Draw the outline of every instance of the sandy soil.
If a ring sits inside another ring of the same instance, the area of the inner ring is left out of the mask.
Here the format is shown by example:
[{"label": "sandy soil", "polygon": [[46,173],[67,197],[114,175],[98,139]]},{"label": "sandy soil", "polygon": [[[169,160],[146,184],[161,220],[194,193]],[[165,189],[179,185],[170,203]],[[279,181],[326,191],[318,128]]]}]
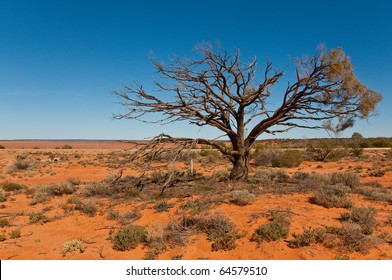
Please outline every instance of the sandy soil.
[{"label": "sandy soil", "polygon": [[[230,203],[227,198],[232,190],[242,188],[226,183],[220,199],[216,193],[192,193],[187,195],[171,196],[166,199],[173,205],[167,212],[157,212],[154,208],[157,198],[90,197],[98,207],[96,214],[90,216],[74,209],[69,209],[69,198],[79,196],[83,200],[83,190],[89,183],[100,181],[117,174],[119,166],[117,160],[124,156],[118,149],[129,148],[129,144],[116,142],[32,142],[24,141],[16,143],[0,142],[6,149],[0,151],[0,182],[15,182],[27,186],[27,191],[3,192],[6,201],[0,203],[0,218],[9,220],[10,225],[0,228],[0,232],[6,239],[0,243],[0,259],[143,259],[150,248],[140,245],[135,249],[127,251],[114,250],[110,238],[111,234],[124,226],[117,220],[108,219],[108,210],[124,213],[128,211],[138,213],[139,217],[133,224],[144,226],[150,231],[158,231],[171,221],[181,218],[185,212],[181,206],[188,202],[203,198],[213,200],[207,212],[223,214],[232,221],[241,236],[236,242],[236,249],[212,251],[210,242],[205,233],[193,233],[185,246],[169,246],[156,257],[160,259],[171,259],[176,256],[185,259],[332,259],[340,258],[359,259],[392,259],[391,239],[384,236],[392,236],[392,224],[386,222],[392,214],[392,203],[365,199],[363,195],[350,193],[349,197],[356,207],[373,207],[377,212],[376,218],[378,223],[372,236],[373,244],[366,253],[345,251],[336,246],[331,248],[318,244],[293,249],[288,246],[288,241],[293,239],[292,233],[301,233],[307,228],[321,228],[325,226],[340,226],[339,215],[349,210],[342,208],[326,208],[309,202],[313,193],[260,193],[250,205],[240,206]],[[384,157],[385,151],[372,151],[367,153],[364,159],[343,158],[337,162],[304,162],[298,167],[285,169],[291,175],[297,171],[322,173],[341,172],[353,172],[359,175],[362,183],[378,181],[380,189],[390,190],[392,185],[392,160]],[[270,209],[289,209],[290,232],[288,237],[280,240],[259,244],[249,241],[257,227],[269,222]],[[31,190],[37,185],[65,182],[70,178],[78,178],[81,182],[77,184],[78,192],[54,197],[31,206],[32,196]],[[198,172],[208,175],[214,170],[230,167],[224,164],[207,164],[195,161],[195,166]],[[63,253],[62,249],[66,241],[81,239],[84,244],[83,252],[78,251]],[[33,224],[29,222],[29,214],[41,212],[48,217],[54,217],[53,221]],[[138,175],[141,171],[135,167],[123,166],[125,175]],[[29,167],[21,170],[15,169],[14,163],[19,160],[29,163]],[[20,237],[11,239],[10,235],[13,230],[20,230]],[[73,149],[66,150],[53,148],[65,145],[71,145]],[[178,169],[188,169],[188,163],[178,164]],[[382,175],[372,172],[378,168],[384,170]]]}]

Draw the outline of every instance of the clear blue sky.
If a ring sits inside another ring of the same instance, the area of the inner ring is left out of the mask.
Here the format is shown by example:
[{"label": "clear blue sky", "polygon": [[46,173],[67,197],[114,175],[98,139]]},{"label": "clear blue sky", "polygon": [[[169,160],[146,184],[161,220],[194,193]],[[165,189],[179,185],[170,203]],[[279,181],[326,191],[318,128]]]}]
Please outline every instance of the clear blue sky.
[{"label": "clear blue sky", "polygon": [[[267,57],[276,67],[282,69],[290,64],[290,59],[305,54],[315,54],[318,43],[323,43],[330,48],[342,47],[351,58],[357,75],[364,84],[384,95],[384,99],[378,110],[378,115],[367,122],[361,121],[341,135],[349,137],[355,130],[367,137],[387,136],[392,138],[392,85],[392,1],[216,1],[212,0],[184,1],[82,1],[38,1],[0,0],[0,139],[142,139],[163,132],[179,136],[212,138],[221,134],[215,130],[192,127],[185,123],[171,126],[151,125],[128,120],[112,121],[112,114],[123,111],[110,91],[121,88],[121,83],[135,80],[151,90],[154,72],[148,56],[152,51],[160,60],[167,61],[170,55],[194,56],[193,46],[199,42],[219,40],[225,49],[240,49],[244,60],[256,56],[261,67]],[[276,135],[280,138],[323,137],[327,133],[305,130],[294,130],[289,133]]]}]

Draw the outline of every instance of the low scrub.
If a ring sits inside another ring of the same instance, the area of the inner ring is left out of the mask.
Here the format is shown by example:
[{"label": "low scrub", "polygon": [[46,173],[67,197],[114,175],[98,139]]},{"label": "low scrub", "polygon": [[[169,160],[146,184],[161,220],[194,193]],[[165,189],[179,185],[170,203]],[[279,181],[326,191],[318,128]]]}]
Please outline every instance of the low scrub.
[{"label": "low scrub", "polygon": [[338,184],[336,185],[326,185],[319,188],[314,192],[314,196],[311,198],[311,202],[318,205],[328,208],[349,208],[354,204],[346,198],[347,194],[350,189],[346,186],[342,184]]},{"label": "low scrub", "polygon": [[94,200],[90,199],[83,199],[85,200],[78,201],[76,204],[75,209],[80,211],[86,214],[91,217],[95,216],[97,209],[96,203]]},{"label": "low scrub", "polygon": [[8,192],[21,190],[27,188],[24,185],[12,182],[5,182],[1,184],[2,187],[4,191]]},{"label": "low scrub", "polygon": [[135,249],[139,244],[147,241],[148,233],[148,231],[143,227],[134,225],[130,225],[117,231],[111,238],[112,246],[113,244],[113,249],[120,251],[125,251],[133,249]]},{"label": "low scrub", "polygon": [[43,224],[52,221],[52,219],[43,214],[39,212],[35,213],[31,213],[29,216],[29,223],[32,224],[38,224],[36,223]]},{"label": "low scrub", "polygon": [[56,183],[52,185],[38,185],[33,188],[33,196],[31,201],[30,204],[33,205],[44,202],[55,196],[60,196],[66,194],[71,194],[75,192],[76,188],[73,184],[69,183]]},{"label": "low scrub", "polygon": [[164,200],[157,202],[153,207],[156,212],[168,212],[170,208],[172,208],[174,205]]},{"label": "low scrub", "polygon": [[263,242],[275,241],[283,238],[287,238],[289,233],[289,228],[290,222],[287,217],[287,211],[283,211],[271,210],[271,216],[270,223],[259,226],[255,231],[251,237],[251,241],[257,242],[259,245]]},{"label": "low scrub", "polygon": [[285,167],[289,168],[294,167],[298,167],[302,162],[303,161],[302,154],[299,150],[286,150],[273,159],[271,163],[273,168],[274,167]]},{"label": "low scrub", "polygon": [[229,199],[230,202],[237,205],[242,206],[248,205],[253,203],[256,199],[255,195],[251,193],[247,190],[237,190],[233,192],[232,192]]},{"label": "low scrub", "polygon": [[0,226],[1,228],[10,226],[10,224],[9,219],[5,218],[1,218],[0,221]]},{"label": "low scrub", "polygon": [[345,222],[358,224],[361,228],[362,229],[362,233],[366,235],[370,235],[373,231],[374,227],[378,224],[375,218],[376,214],[376,213],[375,209],[370,207],[366,208],[358,208],[354,207],[353,209],[352,207],[351,213],[342,213],[340,219],[340,220]]},{"label": "low scrub", "polygon": [[292,240],[288,241],[288,246],[291,248],[299,248],[309,246],[313,244],[321,243],[325,240],[326,236],[326,230],[324,229],[318,228],[314,229],[308,228],[310,229],[305,229],[303,233],[302,234],[298,234],[294,233],[291,235],[295,238]]}]

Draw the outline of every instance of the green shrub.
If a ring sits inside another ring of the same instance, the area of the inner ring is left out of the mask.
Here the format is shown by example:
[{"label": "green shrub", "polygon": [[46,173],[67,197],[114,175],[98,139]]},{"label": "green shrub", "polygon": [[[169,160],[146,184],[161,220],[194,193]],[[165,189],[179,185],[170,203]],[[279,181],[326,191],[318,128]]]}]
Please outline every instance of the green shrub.
[{"label": "green shrub", "polygon": [[117,231],[111,238],[111,240],[113,245],[113,249],[121,251],[125,251],[133,249],[135,249],[139,243],[147,242],[148,232],[144,227],[134,225],[130,225]]},{"label": "green shrub", "polygon": [[241,206],[244,206],[253,203],[256,199],[255,195],[251,193],[247,190],[237,190],[233,192],[232,192],[230,196],[229,201],[234,204]]},{"label": "green shrub", "polygon": [[51,219],[45,215],[39,212],[35,213],[31,213],[29,216],[29,222],[30,224],[34,224],[38,223],[43,224],[51,221]]},{"label": "green shrub", "polygon": [[282,238],[287,238],[289,232],[289,228],[290,222],[287,216],[288,215],[287,211],[283,211],[271,210],[271,222],[260,226],[256,229],[251,238],[251,240],[260,244],[264,241],[269,242],[278,240]]},{"label": "green shrub", "polygon": [[328,208],[334,208],[332,207],[343,208],[348,208],[353,205],[351,201],[347,200],[346,196],[349,190],[349,188],[341,183],[336,185],[326,185],[321,187],[314,192],[314,196],[311,198],[311,202],[318,205]]},{"label": "green shrub", "polygon": [[21,190],[26,188],[25,186],[17,183],[9,182],[6,182],[2,183],[2,186],[3,190],[8,192],[12,191],[16,191]]},{"label": "green shrub", "polygon": [[298,150],[286,150],[271,161],[273,167],[286,167],[290,168],[291,167],[295,167],[299,166],[302,162],[303,161],[301,152]]}]

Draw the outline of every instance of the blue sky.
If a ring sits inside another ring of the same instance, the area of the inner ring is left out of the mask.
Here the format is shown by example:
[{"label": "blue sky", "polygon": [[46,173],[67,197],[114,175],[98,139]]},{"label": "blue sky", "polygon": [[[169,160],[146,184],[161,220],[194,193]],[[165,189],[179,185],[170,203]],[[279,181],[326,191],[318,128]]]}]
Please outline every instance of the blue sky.
[{"label": "blue sky", "polygon": [[[122,83],[137,81],[149,89],[153,89],[154,70],[149,59],[151,53],[164,62],[172,55],[195,57],[194,45],[203,41],[212,42],[219,40],[223,47],[230,50],[240,48],[244,61],[256,56],[261,67],[267,57],[279,69],[287,68],[288,77],[292,69],[290,59],[307,54],[315,54],[318,44],[323,43],[330,48],[342,47],[351,58],[357,76],[367,86],[383,94],[384,98],[378,109],[378,115],[367,121],[358,121],[354,127],[344,132],[342,136],[350,137],[355,130],[367,137],[392,136],[390,121],[392,117],[391,75],[392,65],[392,1],[204,1],[117,1],[34,1],[0,0],[0,139],[142,139],[164,132],[178,136],[215,138],[221,134],[215,129],[194,127],[184,123],[173,125],[152,125],[128,120],[114,121],[111,114],[123,111],[110,91],[121,88]],[[289,133],[277,135],[278,138],[307,138],[328,136],[324,131],[294,130]]]}]

